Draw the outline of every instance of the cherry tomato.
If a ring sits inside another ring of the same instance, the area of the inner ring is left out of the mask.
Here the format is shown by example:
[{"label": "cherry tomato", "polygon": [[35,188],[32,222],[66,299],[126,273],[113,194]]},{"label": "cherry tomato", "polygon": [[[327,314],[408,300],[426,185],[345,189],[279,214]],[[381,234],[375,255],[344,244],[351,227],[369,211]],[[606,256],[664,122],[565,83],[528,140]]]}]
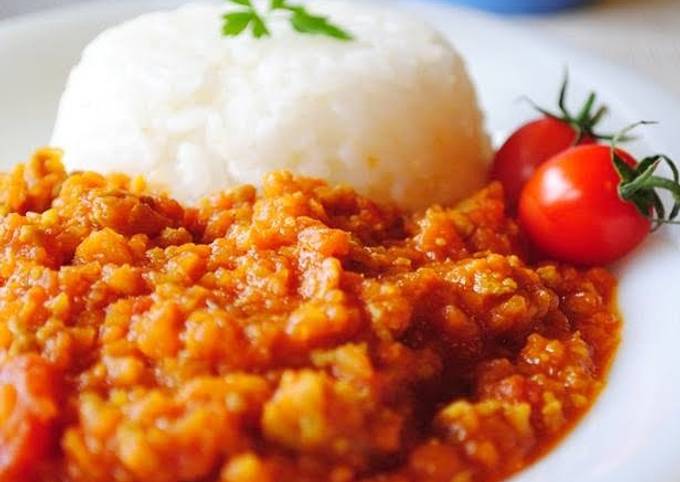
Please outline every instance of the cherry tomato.
[{"label": "cherry tomato", "polygon": [[[619,259],[640,244],[650,232],[651,222],[631,203],[620,198],[618,190],[621,180],[612,162],[610,147],[601,145],[587,145],[574,147],[557,155],[539,167],[522,191],[519,204],[519,221],[537,248],[550,257],[562,261],[583,265],[605,264]],[[636,165],[635,159],[624,151],[617,149],[617,153],[623,161],[632,167]]]},{"label": "cherry tomato", "polygon": [[[565,121],[550,117],[546,117],[526,124],[515,132],[498,151],[494,159],[491,174],[492,178],[501,182],[504,187],[509,208],[514,211],[524,186],[539,166],[549,159],[576,144],[578,133]],[[595,142],[594,137],[586,135],[577,143],[582,144],[591,144]]]},{"label": "cherry tomato", "polygon": [[41,459],[52,447],[56,441],[53,428],[58,412],[54,387],[54,371],[46,361],[37,355],[26,355],[4,361],[0,360],[0,482],[14,482],[20,480],[30,480],[30,474],[35,462]]}]

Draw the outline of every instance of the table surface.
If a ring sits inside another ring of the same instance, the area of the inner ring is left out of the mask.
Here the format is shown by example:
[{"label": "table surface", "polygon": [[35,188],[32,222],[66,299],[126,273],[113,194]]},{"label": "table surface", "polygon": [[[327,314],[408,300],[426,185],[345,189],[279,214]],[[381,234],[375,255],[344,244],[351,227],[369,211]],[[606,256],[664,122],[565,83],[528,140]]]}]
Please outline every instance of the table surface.
[{"label": "table surface", "polygon": [[[507,17],[508,21],[547,36],[559,43],[588,51],[642,73],[669,91],[680,97],[680,0],[601,0],[591,7],[543,16],[525,16]],[[86,0],[0,0],[0,18],[1,18]]]}]

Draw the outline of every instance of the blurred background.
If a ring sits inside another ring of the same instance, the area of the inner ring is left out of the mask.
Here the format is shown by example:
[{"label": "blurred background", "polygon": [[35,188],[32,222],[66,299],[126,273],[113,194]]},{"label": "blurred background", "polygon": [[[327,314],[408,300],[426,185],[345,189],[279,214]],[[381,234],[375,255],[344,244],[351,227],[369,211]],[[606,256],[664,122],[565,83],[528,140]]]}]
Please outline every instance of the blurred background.
[{"label": "blurred background", "polygon": [[[680,97],[680,0],[437,0],[464,8],[476,8],[486,11],[491,15],[502,15],[510,22],[547,36],[559,43],[596,54],[622,65],[637,70]],[[90,0],[0,0],[0,19],[37,11]]]}]

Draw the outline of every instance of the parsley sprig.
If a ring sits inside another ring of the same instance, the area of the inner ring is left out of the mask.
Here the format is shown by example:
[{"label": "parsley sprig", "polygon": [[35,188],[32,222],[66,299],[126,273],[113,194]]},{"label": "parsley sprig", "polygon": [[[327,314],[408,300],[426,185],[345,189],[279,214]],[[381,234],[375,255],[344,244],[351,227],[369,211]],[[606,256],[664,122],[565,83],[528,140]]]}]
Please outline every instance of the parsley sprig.
[{"label": "parsley sprig", "polygon": [[[327,17],[312,14],[303,6],[290,4],[288,0],[270,0],[268,14],[278,11],[287,13],[292,26],[296,31],[304,34],[323,35],[345,41],[353,39],[352,35],[340,27],[331,23]],[[268,37],[272,35],[264,16],[260,14],[253,4],[253,0],[227,0],[230,2],[244,8],[237,11],[228,13],[223,16],[224,22],[222,30],[223,35],[233,37],[240,35],[250,29],[251,34],[256,38]]]}]

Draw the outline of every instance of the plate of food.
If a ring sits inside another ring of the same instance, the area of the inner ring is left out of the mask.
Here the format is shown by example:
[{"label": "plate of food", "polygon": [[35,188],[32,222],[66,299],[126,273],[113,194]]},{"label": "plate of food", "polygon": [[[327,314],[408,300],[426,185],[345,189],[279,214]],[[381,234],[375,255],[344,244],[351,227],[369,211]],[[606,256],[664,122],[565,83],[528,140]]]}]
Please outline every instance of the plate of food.
[{"label": "plate of food", "polygon": [[494,18],[437,3],[324,0],[193,2],[159,0],[90,3],[0,22],[0,249],[0,482],[534,482],[677,481],[680,477],[680,389],[671,375],[680,361],[680,309],[675,280],[680,264],[676,221],[680,210],[678,102],[640,76],[511,27]]}]

